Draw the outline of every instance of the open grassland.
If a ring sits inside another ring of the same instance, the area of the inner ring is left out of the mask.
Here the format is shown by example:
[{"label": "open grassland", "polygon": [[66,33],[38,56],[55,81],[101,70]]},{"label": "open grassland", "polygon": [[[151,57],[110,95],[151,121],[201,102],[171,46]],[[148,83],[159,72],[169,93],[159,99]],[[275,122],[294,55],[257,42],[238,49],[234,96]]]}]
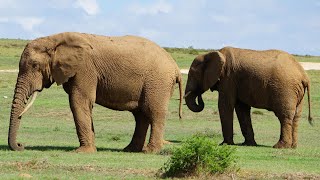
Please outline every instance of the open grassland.
[{"label": "open grassland", "polygon": [[[9,69],[18,69],[19,59],[20,61],[20,56],[25,46],[29,41],[27,40],[4,39],[3,39],[0,39],[0,70]],[[197,55],[206,53],[211,51],[214,49],[194,49],[192,46],[188,48],[165,48],[171,55],[174,58],[181,69],[188,69],[190,66],[193,60]],[[319,62],[320,64],[320,57],[318,56],[312,56],[308,55],[304,56],[298,55],[294,55],[297,60],[301,62]]]},{"label": "open grassland", "polygon": [[0,39],[0,69],[17,69],[20,58],[20,56],[24,48],[28,41],[24,40],[5,39]]},{"label": "open grassland", "polygon": [[[177,147],[187,138],[196,133],[203,133],[213,138],[218,142],[222,142],[221,129],[217,106],[217,92],[206,92],[203,97],[206,104],[204,111],[197,113],[190,112],[187,107],[183,105],[183,120],[178,119],[178,89],[176,89],[169,105],[168,115],[165,132],[165,139],[172,142],[157,154],[127,153],[120,151],[130,142],[134,129],[134,123],[133,116],[127,112],[112,111],[95,104],[93,115],[98,152],[94,154],[79,154],[72,151],[79,145],[71,112],[69,108],[67,96],[61,87],[54,85],[49,89],[45,89],[38,97],[34,105],[23,117],[18,137],[18,141],[26,144],[26,150],[22,152],[13,152],[8,149],[7,142],[7,137],[11,105],[17,73],[0,73],[0,179],[14,179],[20,177],[33,177],[37,179],[142,179],[151,179],[158,178],[157,171],[170,156],[173,147]],[[253,127],[255,131],[258,147],[249,147],[237,146],[238,166],[239,172],[222,176],[229,178],[233,177],[246,179],[250,178],[271,179],[293,178],[298,179],[309,178],[320,179],[320,126],[318,122],[320,115],[320,71],[308,71],[312,84],[311,92],[312,102],[312,111],[315,122],[315,126],[310,126],[307,121],[307,102],[305,97],[303,114],[300,121],[299,132],[299,143],[297,149],[273,149],[272,146],[277,142],[280,132],[280,124],[272,112],[259,109],[252,109]],[[0,69],[16,69],[25,41],[7,40],[0,40]],[[196,53],[179,49],[170,52],[181,68],[188,68]],[[234,121],[236,143],[241,143],[243,139],[236,117]],[[184,74],[183,79],[185,83],[187,78]],[[17,46],[11,46],[16,42]],[[3,45],[7,43],[8,48]]]}]

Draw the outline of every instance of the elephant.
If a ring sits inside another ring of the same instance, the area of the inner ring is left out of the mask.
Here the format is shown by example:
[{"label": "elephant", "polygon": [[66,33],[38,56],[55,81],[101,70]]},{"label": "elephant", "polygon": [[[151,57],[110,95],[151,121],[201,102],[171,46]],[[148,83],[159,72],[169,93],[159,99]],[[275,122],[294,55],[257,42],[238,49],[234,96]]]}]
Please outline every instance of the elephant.
[{"label": "elephant", "polygon": [[302,102],[306,88],[308,92],[308,103],[309,111],[308,120],[311,125],[312,123],[310,97],[310,80],[306,73],[300,64],[295,60],[293,56],[283,51],[277,50],[267,50],[261,51],[229,47],[225,47],[221,49],[197,56],[191,64],[184,95],[186,103],[189,109],[194,112],[201,112],[204,108],[204,103],[201,95],[208,90],[214,91],[218,91],[218,106],[220,119],[222,128],[223,140],[222,144],[233,145],[233,114],[235,110],[240,126],[242,134],[245,140],[241,145],[253,146],[257,145],[254,136],[252,125],[250,112],[252,107],[273,111],[276,116],[280,121],[281,129],[279,141],[272,147],[277,148],[296,148],[298,139],[298,122],[302,112]]},{"label": "elephant", "polygon": [[[182,80],[180,71],[174,59],[162,48],[153,42],[144,38],[130,35],[113,37],[75,32],[65,32],[35,39],[28,43],[22,53],[19,65],[19,70],[12,103],[8,136],[8,144],[11,150],[20,151],[24,150],[24,145],[16,141],[22,115],[32,104],[36,96],[37,92],[41,92],[44,88],[49,88],[55,81],[57,85],[62,85],[64,90],[68,95],[70,108],[73,116],[80,145],[75,152],[96,152],[94,127],[92,116],[93,103],[95,103],[113,110],[132,112],[135,119],[135,130],[131,141],[123,150],[130,152],[158,152],[162,147],[165,121],[169,101],[173,93],[175,84],[179,86],[180,98],[179,113],[180,119],[182,112]],[[151,126],[149,142],[145,145],[146,134],[150,125]],[[32,100],[26,105],[31,96]]]}]

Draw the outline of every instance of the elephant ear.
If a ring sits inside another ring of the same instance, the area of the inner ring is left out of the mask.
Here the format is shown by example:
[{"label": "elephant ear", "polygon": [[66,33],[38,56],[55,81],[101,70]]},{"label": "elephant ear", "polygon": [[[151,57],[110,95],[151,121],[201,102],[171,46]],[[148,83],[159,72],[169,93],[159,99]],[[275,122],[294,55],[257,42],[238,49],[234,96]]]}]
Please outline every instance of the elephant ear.
[{"label": "elephant ear", "polygon": [[51,70],[52,76],[54,80],[59,85],[60,85],[68,81],[72,77],[76,75],[77,71],[85,66],[85,60],[88,59],[90,52],[92,49],[91,45],[84,35],[77,33],[73,33],[63,33],[51,36],[51,40],[55,42],[55,47],[53,48],[51,64]]},{"label": "elephant ear", "polygon": [[217,51],[216,51],[208,53],[204,57],[204,67],[203,85],[204,91],[208,90],[211,87],[215,85],[220,78],[222,74],[225,62],[226,62],[225,57],[223,54]]}]

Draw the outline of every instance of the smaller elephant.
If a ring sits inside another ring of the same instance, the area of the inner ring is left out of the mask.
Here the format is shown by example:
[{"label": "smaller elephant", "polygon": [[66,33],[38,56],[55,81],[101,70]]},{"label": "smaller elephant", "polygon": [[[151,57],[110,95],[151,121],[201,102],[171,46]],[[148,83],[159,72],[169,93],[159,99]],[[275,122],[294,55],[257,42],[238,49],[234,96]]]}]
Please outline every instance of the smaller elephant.
[{"label": "smaller elephant", "polygon": [[[217,90],[219,94],[218,101],[218,105],[224,141],[221,143],[234,144],[233,137],[233,113],[235,109],[238,118],[242,133],[245,139],[243,145],[248,145],[252,146],[257,145],[252,127],[250,111],[251,107],[266,109],[275,113],[279,120],[281,125],[281,129],[279,141],[272,147],[277,148],[296,148],[298,139],[298,122],[302,112],[302,102],[306,88],[308,92],[309,115],[308,118],[310,124],[312,122],[310,104],[310,80],[301,65],[295,60],[293,56],[283,51],[275,50],[259,51],[227,47],[196,57],[191,65],[185,91],[185,100],[188,107],[192,112],[201,112],[205,106],[201,95],[209,89],[212,91]],[[197,97],[198,103],[195,102]]]},{"label": "smaller elephant", "polygon": [[[28,43],[21,56],[19,67],[19,72],[14,93],[11,111],[8,139],[10,149],[18,151],[24,150],[24,146],[16,141],[20,121],[22,116],[32,104],[38,92],[50,87],[55,82],[63,87],[64,91],[69,95],[69,103],[73,115],[80,146],[76,152],[96,152],[95,135],[92,116],[93,103],[96,103],[109,109],[132,112],[135,119],[136,124],[132,140],[124,150],[132,152],[155,152],[160,150],[163,144],[163,134],[168,104],[177,82],[179,86],[180,97],[179,114],[181,119],[182,83],[180,70],[172,57],[162,48],[156,44],[144,38],[133,36],[111,37],[73,32],[66,32],[36,39]],[[146,136],[149,126],[151,127],[149,143],[144,147]],[[26,107],[26,102],[32,96],[30,103]]]}]

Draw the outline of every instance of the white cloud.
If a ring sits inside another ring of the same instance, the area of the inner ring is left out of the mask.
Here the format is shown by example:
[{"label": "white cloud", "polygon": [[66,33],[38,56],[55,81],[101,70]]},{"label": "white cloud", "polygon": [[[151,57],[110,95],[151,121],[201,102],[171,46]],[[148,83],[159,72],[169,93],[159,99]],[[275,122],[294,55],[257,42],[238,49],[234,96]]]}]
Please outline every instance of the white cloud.
[{"label": "white cloud", "polygon": [[74,5],[78,8],[82,8],[87,14],[92,16],[98,14],[100,10],[98,5],[96,1],[97,0],[77,0]]},{"label": "white cloud", "polygon": [[135,4],[133,5],[129,8],[131,12],[132,12],[139,15],[154,15],[162,13],[167,14],[171,12],[173,8],[172,9],[172,5],[168,3],[163,0],[159,0],[161,1],[158,1],[153,4],[145,5],[139,4]]},{"label": "white cloud", "polygon": [[15,22],[20,25],[21,25],[24,30],[32,32],[35,26],[40,25],[42,22],[43,24],[44,18],[34,17],[16,17],[15,19],[14,17],[14,22]]}]

